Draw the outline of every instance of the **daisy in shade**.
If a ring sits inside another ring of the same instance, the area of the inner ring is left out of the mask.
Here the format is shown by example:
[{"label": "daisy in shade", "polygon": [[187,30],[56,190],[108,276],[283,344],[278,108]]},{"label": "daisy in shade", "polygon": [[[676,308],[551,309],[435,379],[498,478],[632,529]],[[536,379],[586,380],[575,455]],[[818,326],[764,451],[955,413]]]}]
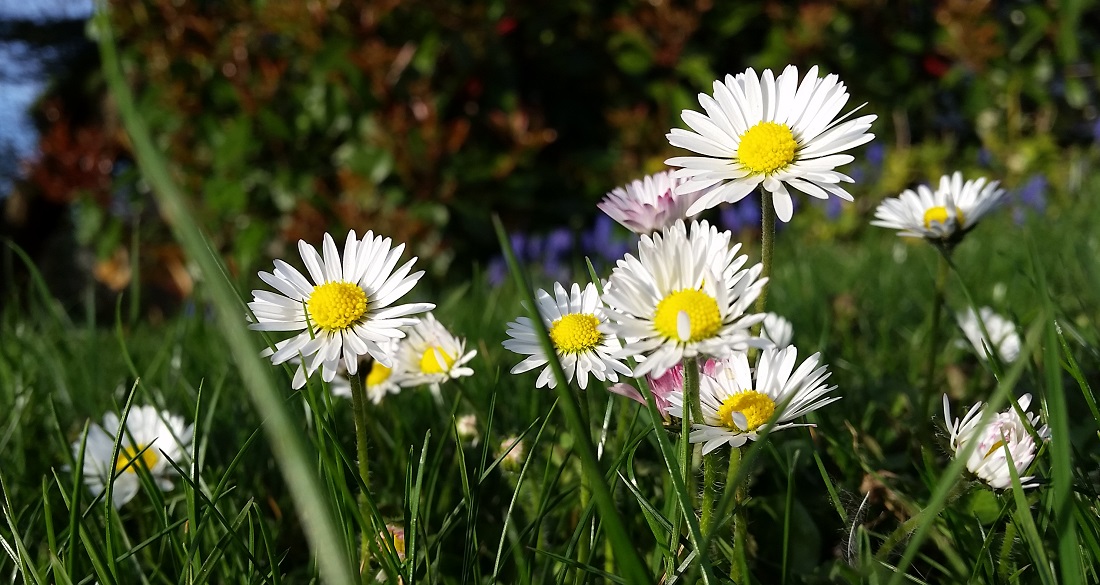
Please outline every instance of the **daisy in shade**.
[{"label": "daisy in shade", "polygon": [[[775,419],[771,432],[793,427],[815,425],[789,422],[839,399],[825,395],[837,387],[824,384],[830,374],[824,365],[819,366],[820,354],[811,355],[796,370],[797,350],[793,345],[783,349],[768,348],[760,353],[755,371],[751,371],[746,353],[737,353],[721,362],[718,373],[700,378],[700,397],[703,415],[702,423],[693,423],[689,440],[693,443],[703,443],[703,453],[706,454],[725,444],[737,449],[749,441],[757,441],[759,434],[768,430],[768,421]],[[672,416],[683,417],[684,395],[678,391],[670,397]]]},{"label": "daisy in shade", "polygon": [[[151,406],[132,407],[123,427],[116,413],[104,414],[102,425],[91,423],[86,437],[83,465],[83,479],[93,496],[101,494],[114,476],[112,503],[117,509],[132,499],[142,487],[137,467],[144,468],[154,479],[162,491],[173,489],[172,477],[177,473],[169,461],[182,465],[192,442],[193,425],[185,425],[182,417],[159,411]],[[121,429],[119,456],[114,457],[114,446]],[[79,440],[72,444],[74,457],[78,456],[81,444]]]},{"label": "daisy in shade", "polygon": [[476,350],[467,353],[465,349],[466,341],[457,337],[448,331],[431,313],[427,313],[408,331],[408,336],[399,346],[396,361],[402,375],[398,383],[403,387],[430,385],[433,395],[440,399],[440,384],[455,378],[473,375],[473,370],[465,365],[476,356]]},{"label": "daisy in shade", "polygon": [[[978,314],[971,308],[957,316],[959,325],[979,356],[985,358],[991,352],[996,352],[1002,361],[1006,363],[1014,362],[1019,356],[1021,342],[1015,326],[1013,322],[996,313],[989,307],[981,307]],[[988,338],[982,328],[983,322]]]},{"label": "daisy in shade", "polygon": [[677,220],[687,218],[687,208],[702,195],[703,191],[678,193],[675,188],[685,181],[671,177],[670,171],[663,171],[632,182],[625,186],[614,189],[596,206],[610,217],[631,231],[641,234],[647,234],[664,229]]},{"label": "daisy in shade", "polygon": [[1033,476],[1022,477],[1035,458],[1037,447],[1032,431],[1042,442],[1050,439],[1050,429],[1045,425],[1039,427],[1039,416],[1028,411],[1031,401],[1031,394],[1025,394],[1018,401],[1019,409],[1026,415],[1026,421],[1020,417],[1015,408],[1011,405],[1003,412],[996,413],[985,425],[980,425],[983,411],[982,403],[976,404],[961,420],[952,418],[949,401],[945,394],[943,398],[945,419],[949,436],[949,444],[953,455],[957,456],[972,443],[978,443],[972,447],[966,462],[968,470],[994,489],[1006,489],[1012,486],[1010,464],[1020,477],[1021,484],[1023,488],[1035,487],[1038,483],[1032,483]]},{"label": "daisy in shade", "polygon": [[634,377],[650,374],[659,377],[685,357],[706,356],[724,356],[730,352],[765,343],[750,336],[749,328],[764,319],[764,314],[744,314],[759,294],[767,279],[759,277],[763,267],[759,264],[747,269],[741,269],[748,257],[737,254],[741,244],[730,245],[730,232],[720,232],[706,222],[693,222],[689,232],[683,221],[678,221],[662,234],[641,237],[638,258],[629,255],[619,261],[612,273],[603,297],[614,332],[628,342],[618,357],[644,356],[633,372]]},{"label": "daisy in shade", "polygon": [[699,94],[699,101],[706,114],[690,110],[683,110],[682,119],[691,130],[673,129],[666,135],[671,145],[690,150],[703,156],[674,157],[665,163],[679,168],[672,176],[689,179],[675,189],[684,193],[715,187],[690,206],[687,213],[693,215],[724,202],[735,203],[760,186],[772,193],[777,217],[786,223],[793,216],[793,203],[788,187],[825,200],[830,194],[849,201],[853,198],[839,183],[854,181],[834,169],[855,159],[850,155],[841,153],[870,141],[875,136],[867,132],[877,116],[871,115],[846,120],[855,110],[838,117],[849,98],[845,85],[834,74],[819,78],[817,66],[810,68],[800,84],[796,67],[790,65],[777,77],[768,69],[758,76],[754,69],[713,82],[713,96]]},{"label": "daisy in shade", "polygon": [[[535,295],[539,315],[548,331],[557,357],[563,368],[567,383],[571,383],[575,376],[581,390],[586,389],[590,376],[602,381],[617,382],[619,374],[630,377],[631,369],[611,355],[623,349],[618,340],[612,333],[595,285],[590,283],[582,290],[575,282],[568,291],[559,283],[554,283],[554,297],[540,288]],[[511,369],[512,375],[543,367],[536,382],[536,387],[555,388],[557,383],[547,356],[543,350],[531,320],[526,317],[519,317],[513,322],[508,323],[508,339],[502,343],[505,348],[516,353],[529,356]]]},{"label": "daisy in shade", "polygon": [[790,321],[775,313],[767,313],[763,322],[760,333],[762,338],[772,343],[778,348],[783,348],[791,344],[793,337],[793,327]]},{"label": "daisy in shade", "polygon": [[960,171],[951,175],[942,177],[938,188],[934,191],[927,185],[919,185],[916,191],[906,189],[898,197],[885,200],[877,207],[872,225],[899,230],[898,236],[920,238],[951,243],[956,243],[983,217],[1004,202],[1004,190],[999,188],[997,181],[989,182],[984,177],[964,182]]},{"label": "daisy in shade", "polygon": [[322,249],[324,257],[311,245],[299,240],[299,249],[310,280],[288,264],[276,259],[273,273],[259,272],[259,278],[278,291],[253,290],[254,300],[248,305],[257,318],[250,328],[261,331],[292,331],[298,335],[276,343],[275,351],[267,350],[275,366],[299,356],[304,360],[294,377],[293,388],[300,388],[320,366],[323,380],[331,383],[343,365],[350,374],[357,373],[359,356],[369,355],[384,366],[392,367],[392,357],[381,348],[387,340],[405,337],[401,328],[414,324],[417,320],[411,316],[435,308],[430,302],[390,306],[412,289],[422,275],[422,271],[410,274],[416,257],[394,270],[405,246],[392,247],[390,239],[374,235],[370,230],[360,242],[352,230],[347,236],[342,259],[331,236],[325,233]]},{"label": "daisy in shade", "polygon": [[[402,376],[399,366],[399,362],[395,361],[392,367],[388,367],[373,359],[370,368],[364,380],[367,397],[375,404],[379,404],[387,394],[398,394],[401,388],[398,382]],[[329,387],[334,395],[347,398],[351,398],[351,383],[345,371],[335,378]],[[399,346],[399,340],[392,339],[382,343],[383,350],[389,355],[396,356]],[[371,358],[360,358],[361,363]]]}]

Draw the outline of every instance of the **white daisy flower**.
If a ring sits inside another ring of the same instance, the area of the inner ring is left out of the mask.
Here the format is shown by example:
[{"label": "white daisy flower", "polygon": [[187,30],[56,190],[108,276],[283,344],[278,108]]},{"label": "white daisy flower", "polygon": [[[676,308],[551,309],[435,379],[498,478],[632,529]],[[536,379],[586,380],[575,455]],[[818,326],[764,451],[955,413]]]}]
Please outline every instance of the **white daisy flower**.
[{"label": "white daisy flower", "polygon": [[956,172],[952,175],[942,177],[938,188],[933,192],[928,185],[919,185],[916,191],[906,189],[897,197],[884,200],[877,208],[871,225],[899,230],[898,236],[953,241],[958,240],[984,216],[1004,202],[1004,190],[999,188],[997,181],[989,182],[984,177],[964,182],[961,172]]},{"label": "white daisy flower", "polygon": [[772,343],[778,348],[783,348],[791,344],[793,337],[793,327],[790,321],[775,313],[770,312],[766,314],[760,333],[762,338]]},{"label": "white daisy flower", "polygon": [[476,446],[480,439],[480,433],[478,427],[478,420],[475,414],[467,414],[457,418],[455,425],[457,435],[460,441],[464,443],[469,443]]},{"label": "white daisy flower", "polygon": [[626,346],[616,357],[645,356],[632,373],[636,377],[648,374],[659,376],[685,358],[703,355],[721,357],[730,352],[766,342],[750,337],[749,328],[764,319],[764,314],[744,314],[760,293],[767,279],[759,277],[763,266],[759,264],[741,271],[748,257],[737,254],[741,244],[730,245],[730,232],[720,232],[706,222],[692,222],[690,235],[683,221],[678,221],[665,232],[641,237],[638,258],[629,255],[619,261],[611,276],[603,297],[614,333],[627,341]]},{"label": "white daisy flower", "polygon": [[[839,399],[824,396],[837,387],[824,384],[830,374],[824,365],[818,366],[820,354],[816,353],[808,358],[796,369],[797,350],[793,345],[783,349],[770,348],[760,351],[755,372],[750,369],[746,353],[737,353],[723,360],[714,375],[700,377],[700,397],[703,416],[702,422],[693,422],[689,440],[693,443],[704,443],[702,453],[706,454],[725,444],[737,449],[749,441],[754,441],[768,428],[766,423],[774,417],[776,421],[771,432],[793,427],[815,425],[791,423],[793,420]],[[685,407],[683,391],[670,395],[670,414],[682,418]]]},{"label": "white daisy flower", "polygon": [[[370,370],[366,375],[364,381],[367,397],[375,404],[380,403],[387,394],[398,394],[401,388],[398,382],[402,376],[400,369],[400,362],[394,360],[393,367],[388,367],[375,360],[371,360]],[[334,395],[346,398],[351,398],[351,383],[346,371],[342,371],[329,386]],[[392,339],[381,343],[382,349],[387,355],[396,356],[400,345],[398,340]],[[368,356],[360,358],[360,362],[372,359]]]},{"label": "white daisy flower", "polygon": [[[949,436],[949,443],[953,455],[957,455],[972,442],[977,441],[966,462],[968,470],[995,489],[1006,489],[1012,485],[1009,465],[1013,466],[1024,488],[1034,487],[1038,483],[1028,483],[1035,477],[1023,475],[1034,459],[1037,452],[1037,445],[1028,427],[1032,428],[1042,441],[1050,440],[1050,429],[1045,425],[1039,426],[1039,416],[1028,411],[1031,401],[1031,394],[1025,394],[1018,401],[1020,409],[1026,416],[1026,424],[1011,404],[1004,412],[996,413],[986,425],[979,426],[983,410],[982,403],[978,403],[960,420],[952,418],[949,401],[945,394],[943,398],[945,419]],[[1012,459],[1006,457],[1006,445]]]},{"label": "white daisy flower", "polygon": [[[554,297],[540,288],[535,295],[539,314],[548,331],[558,359],[564,371],[567,383],[571,383],[575,375],[581,390],[586,389],[590,375],[601,381],[617,382],[619,374],[630,376],[632,370],[611,355],[622,350],[622,346],[612,332],[595,284],[589,283],[583,291],[575,282],[568,293],[560,283],[554,283]],[[543,350],[530,318],[519,316],[514,322],[508,323],[508,339],[503,342],[504,347],[513,352],[529,356],[511,369],[510,373],[517,374],[545,366],[536,381],[536,388],[543,387],[555,388],[557,383],[547,357]]]},{"label": "white daisy flower", "polygon": [[526,454],[526,444],[518,437],[512,435],[501,440],[496,455],[500,459],[500,466],[504,471],[514,473],[520,471],[524,462]]},{"label": "white daisy flower", "polygon": [[403,375],[397,382],[403,387],[430,385],[433,394],[438,395],[440,384],[455,378],[473,375],[473,370],[465,365],[476,356],[476,351],[465,352],[466,341],[451,334],[431,313],[426,313],[408,332],[408,336],[399,346],[396,361]]},{"label": "white daisy flower", "polygon": [[347,235],[342,261],[331,235],[325,233],[322,257],[313,246],[299,240],[299,250],[312,282],[287,263],[276,259],[273,273],[260,272],[259,277],[279,292],[253,290],[254,300],[248,305],[257,318],[250,328],[261,331],[298,331],[296,336],[276,343],[275,352],[265,351],[276,366],[300,355],[304,357],[304,373],[300,366],[293,380],[293,388],[301,388],[319,366],[325,381],[332,382],[342,365],[351,373],[357,373],[359,356],[368,354],[384,366],[392,366],[391,357],[380,347],[386,340],[405,337],[401,328],[417,322],[411,315],[434,309],[432,303],[418,303],[390,306],[414,287],[424,271],[409,274],[416,257],[394,270],[404,249],[403,244],[394,248],[390,239],[375,235],[369,230],[360,242],[353,231]]},{"label": "white daisy flower", "polygon": [[[992,351],[996,351],[1003,363],[1013,363],[1019,356],[1021,344],[1020,338],[1013,322],[997,314],[989,307],[981,307],[978,314],[971,307],[965,312],[956,315],[959,325],[979,356],[984,359]],[[982,331],[982,322],[989,335],[988,339]]]},{"label": "white daisy flower", "polygon": [[[131,500],[142,486],[136,466],[143,466],[156,481],[161,490],[167,491],[173,488],[172,476],[176,473],[169,460],[179,465],[184,463],[193,435],[193,425],[185,425],[183,418],[166,412],[161,412],[151,406],[131,407],[120,441],[120,449],[117,458],[113,458],[114,444],[121,427],[118,414],[105,413],[102,425],[91,423],[86,437],[83,465],[83,479],[92,494],[97,497],[105,488],[114,475],[112,502],[117,509]],[[78,456],[81,444],[79,440],[72,444],[74,457]]]},{"label": "white daisy flower", "polygon": [[705,193],[702,191],[677,193],[676,188],[685,180],[673,178],[670,171],[663,171],[632,182],[627,185],[614,189],[596,206],[610,217],[631,231],[641,234],[647,234],[664,229],[677,220],[687,218],[687,208]]},{"label": "white daisy flower", "polygon": [[792,187],[811,196],[825,199],[831,194],[851,202],[852,196],[838,184],[854,180],[834,169],[855,159],[850,155],[840,153],[871,141],[875,135],[866,132],[877,116],[871,115],[845,121],[855,110],[837,118],[849,98],[845,85],[833,73],[819,79],[817,66],[812,67],[799,84],[797,68],[789,65],[777,78],[768,69],[760,76],[751,68],[736,76],[730,75],[713,83],[714,95],[699,94],[699,101],[706,114],[684,109],[682,119],[692,130],[672,129],[667,136],[670,143],[702,155],[667,159],[666,164],[681,168],[673,173],[673,177],[690,179],[677,188],[677,192],[692,192],[718,185],[690,206],[688,214],[693,215],[724,202],[735,203],[760,186],[772,193],[777,217],[786,223],[793,216],[793,203],[787,187]]}]

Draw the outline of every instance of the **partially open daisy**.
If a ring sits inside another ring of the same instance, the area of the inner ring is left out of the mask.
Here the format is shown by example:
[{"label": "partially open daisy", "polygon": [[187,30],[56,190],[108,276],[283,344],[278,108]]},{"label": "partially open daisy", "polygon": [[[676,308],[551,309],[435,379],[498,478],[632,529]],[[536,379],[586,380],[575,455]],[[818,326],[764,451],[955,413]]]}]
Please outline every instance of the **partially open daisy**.
[{"label": "partially open daisy", "polygon": [[793,327],[790,321],[775,313],[770,312],[765,315],[760,333],[762,338],[768,340],[777,347],[781,349],[791,344],[793,337]]},{"label": "partially open daisy", "polygon": [[[96,496],[103,492],[114,475],[112,503],[117,509],[131,500],[141,488],[138,467],[144,468],[156,481],[161,490],[167,491],[173,488],[172,476],[177,473],[169,460],[182,464],[192,441],[193,425],[185,425],[182,417],[158,410],[151,406],[132,407],[123,427],[116,413],[104,414],[102,426],[94,423],[90,425],[86,439],[83,466],[83,479],[92,494]],[[117,458],[113,456],[115,441],[121,431],[120,448]],[[80,440],[72,444],[74,457],[79,454]]]},{"label": "partially open daisy", "polygon": [[[693,443],[703,443],[703,454],[708,453],[725,444],[737,449],[749,441],[755,441],[768,427],[768,421],[775,420],[772,432],[793,427],[814,425],[789,422],[839,399],[825,395],[837,387],[824,384],[830,374],[824,365],[818,366],[820,354],[811,355],[796,370],[797,350],[793,345],[783,349],[768,348],[760,353],[755,371],[751,370],[746,353],[737,353],[723,360],[714,375],[700,377],[700,397],[703,415],[702,422],[693,423],[689,440]],[[678,392],[670,396],[671,407],[669,411],[673,416],[682,417],[684,408],[684,393]]]},{"label": "partially open daisy", "polygon": [[677,193],[676,188],[685,180],[673,178],[669,171],[663,171],[614,189],[596,206],[606,214],[634,233],[647,234],[664,229],[677,220],[687,218],[687,208],[704,193],[702,191]]},{"label": "partially open daisy", "polygon": [[966,461],[967,469],[994,489],[1006,489],[1012,486],[1010,465],[1020,477],[1021,486],[1025,488],[1034,487],[1037,483],[1031,483],[1033,476],[1022,476],[1035,458],[1037,446],[1031,431],[1042,441],[1050,440],[1050,429],[1045,425],[1040,426],[1039,416],[1028,411],[1031,401],[1031,394],[1025,394],[1017,401],[1020,408],[1026,416],[1026,421],[1020,417],[1015,408],[1011,405],[1004,411],[995,414],[987,424],[981,425],[983,409],[982,403],[977,403],[961,420],[952,418],[948,396],[943,396],[944,412],[952,455],[958,456],[971,442],[977,442]]},{"label": "partially open daisy", "polygon": [[749,335],[749,328],[764,319],[764,314],[744,314],[759,294],[767,279],[759,277],[763,267],[759,264],[747,269],[741,269],[748,259],[745,255],[738,255],[740,244],[730,245],[730,232],[720,232],[706,222],[691,222],[690,235],[683,221],[678,221],[665,232],[641,237],[638,257],[629,254],[619,261],[611,275],[603,297],[614,332],[628,342],[618,357],[643,356],[633,373],[636,377],[648,374],[659,376],[686,357],[702,355],[719,357],[761,341]]},{"label": "partially open daisy", "polygon": [[[981,307],[978,314],[971,308],[957,316],[959,325],[965,335],[980,357],[984,359],[992,352],[996,352],[1002,362],[1009,363],[1013,362],[1019,357],[1021,342],[1015,326],[1013,322],[996,313],[989,307]],[[984,332],[982,327],[984,323]]]},{"label": "partially open daisy", "polygon": [[429,385],[434,393],[438,394],[440,384],[455,378],[473,375],[473,370],[465,365],[476,356],[476,351],[465,352],[466,341],[457,337],[448,331],[431,313],[426,313],[408,332],[408,337],[400,344],[397,355],[397,368],[401,369],[402,375],[398,382],[402,387]]},{"label": "partially open daisy", "polygon": [[1002,203],[1005,190],[998,188],[998,181],[988,182],[984,177],[964,182],[961,172],[956,172],[952,175],[942,177],[938,187],[934,192],[928,185],[919,185],[916,190],[905,190],[898,197],[885,200],[877,207],[872,225],[899,230],[898,236],[937,240],[955,243],[983,217]]},{"label": "partially open daisy", "polygon": [[410,274],[415,258],[394,270],[405,246],[392,247],[390,239],[374,235],[370,230],[360,242],[353,230],[347,236],[342,259],[331,236],[325,233],[322,257],[313,246],[299,240],[299,250],[312,283],[286,262],[276,259],[273,273],[259,272],[259,278],[279,292],[253,290],[254,299],[249,305],[257,320],[250,326],[253,330],[298,332],[296,336],[276,343],[275,352],[267,351],[276,366],[300,355],[304,358],[304,373],[300,371],[293,380],[294,389],[302,387],[307,377],[320,367],[324,381],[332,382],[342,365],[352,374],[357,372],[359,356],[368,354],[385,366],[392,366],[391,357],[380,347],[386,340],[405,337],[401,328],[417,322],[411,316],[435,308],[430,302],[390,306],[409,292],[423,275],[422,271]]},{"label": "partially open daisy", "polygon": [[[586,389],[590,375],[598,380],[616,382],[619,374],[630,377],[631,369],[611,355],[623,349],[618,340],[612,333],[595,285],[590,283],[582,290],[575,282],[568,291],[559,283],[554,283],[554,297],[540,288],[535,295],[539,314],[548,331],[558,359],[569,384],[575,376],[581,389]],[[512,375],[543,367],[535,386],[555,388],[557,383],[532,323],[528,317],[519,317],[513,322],[508,323],[508,339],[502,343],[505,348],[516,353],[529,356],[511,369]]]},{"label": "partially open daisy", "polygon": [[[682,393],[684,389],[684,370],[683,363],[679,363],[660,376],[646,375],[646,381],[654,398],[655,405],[660,413],[667,417],[670,404],[668,397],[677,392]],[[608,390],[636,401],[644,406],[648,405],[645,397],[632,385],[625,383],[611,385]],[[712,376],[717,370],[721,361],[711,358],[699,364],[700,376]]]},{"label": "partially open daisy", "polygon": [[[393,367],[388,367],[368,356],[360,358],[360,362],[371,360],[369,372],[365,374],[364,383],[367,397],[375,404],[380,403],[387,394],[398,394],[401,388],[398,382],[402,377],[399,361],[394,360]],[[330,388],[334,395],[349,398],[351,397],[351,386],[349,378],[346,372],[342,372],[331,383]],[[396,356],[399,348],[399,340],[393,339],[382,342],[382,348],[388,355]]]},{"label": "partially open daisy", "polygon": [[713,83],[713,96],[699,94],[699,102],[706,114],[684,109],[682,119],[692,130],[673,129],[666,135],[671,144],[703,155],[667,159],[666,164],[680,168],[672,176],[690,179],[677,188],[677,192],[692,192],[718,185],[690,206],[688,214],[693,215],[724,202],[735,203],[760,186],[772,193],[778,219],[787,222],[793,216],[793,203],[788,186],[823,200],[833,195],[851,202],[852,197],[839,183],[854,181],[834,169],[855,159],[850,155],[841,153],[870,141],[875,136],[867,132],[877,116],[869,115],[845,121],[855,110],[837,118],[849,97],[845,85],[833,74],[820,78],[817,67],[811,67],[800,84],[795,66],[789,66],[776,78],[770,69],[759,75],[751,68],[736,76],[730,75]]}]

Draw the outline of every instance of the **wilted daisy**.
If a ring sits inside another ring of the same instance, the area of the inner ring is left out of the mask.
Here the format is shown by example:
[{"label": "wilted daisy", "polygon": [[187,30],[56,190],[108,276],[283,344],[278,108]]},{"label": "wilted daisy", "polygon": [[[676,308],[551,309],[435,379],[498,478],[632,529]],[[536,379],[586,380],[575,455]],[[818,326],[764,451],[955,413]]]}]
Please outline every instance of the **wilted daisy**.
[{"label": "wilted daisy", "polygon": [[663,171],[614,189],[596,206],[605,214],[635,233],[646,234],[664,229],[677,220],[687,218],[687,208],[702,195],[703,191],[677,193],[676,188],[685,180],[673,178],[669,171]]},{"label": "wilted daisy", "polygon": [[964,182],[961,172],[956,172],[952,175],[942,177],[938,188],[933,192],[928,185],[919,185],[916,191],[906,190],[897,197],[885,200],[877,207],[872,225],[899,230],[899,236],[956,242],[984,216],[1003,202],[1004,189],[998,188],[998,181],[988,182],[984,177]]},{"label": "wilted daisy", "polygon": [[[554,296],[541,289],[535,294],[538,312],[547,330],[568,384],[575,376],[581,389],[586,389],[590,375],[601,381],[617,381],[619,374],[630,376],[632,370],[611,355],[623,348],[612,333],[595,285],[590,283],[582,290],[575,282],[568,291],[559,283],[554,283]],[[528,317],[518,317],[516,321],[508,323],[508,339],[502,343],[505,348],[516,353],[529,356],[511,369],[512,375],[543,367],[536,383],[536,388],[546,386],[554,389],[557,383],[534,328],[533,322]]]},{"label": "wilted daisy", "polygon": [[426,313],[408,332],[408,337],[399,344],[396,367],[403,373],[398,383],[404,387],[430,385],[433,393],[438,394],[440,384],[454,378],[474,375],[473,369],[465,366],[476,355],[476,351],[465,352],[466,341],[457,337],[448,331],[431,313]]},{"label": "wilted daisy", "polygon": [[375,235],[369,230],[360,242],[353,231],[347,235],[342,261],[331,235],[324,234],[323,257],[309,244],[299,240],[299,250],[312,283],[286,262],[275,260],[273,273],[259,272],[259,278],[279,292],[253,290],[254,300],[248,305],[257,318],[250,328],[262,331],[295,331],[298,335],[277,343],[271,362],[277,365],[301,355],[304,359],[304,373],[300,368],[293,381],[293,388],[303,387],[306,378],[320,367],[324,381],[332,382],[342,365],[352,374],[357,372],[359,356],[368,354],[387,368],[392,365],[392,358],[380,346],[388,340],[405,336],[401,329],[417,322],[411,315],[434,309],[432,303],[418,303],[390,306],[413,288],[424,272],[409,274],[416,257],[394,270],[404,248],[403,244],[393,248],[390,239]]},{"label": "wilted daisy", "polygon": [[[1019,355],[1021,342],[1015,326],[1013,322],[997,314],[989,307],[981,307],[978,314],[971,307],[965,312],[957,314],[958,324],[980,357],[984,358],[992,351],[997,353],[1002,361],[1006,363],[1014,362]],[[990,335],[987,339],[982,329],[982,322]]]},{"label": "wilted daisy", "polygon": [[841,153],[870,141],[875,136],[867,132],[877,116],[869,115],[845,121],[855,110],[837,118],[849,98],[844,84],[833,73],[820,79],[817,67],[811,67],[800,84],[796,67],[789,66],[776,78],[769,69],[759,76],[751,67],[737,76],[729,75],[713,83],[714,95],[699,94],[699,101],[706,114],[684,109],[682,119],[692,130],[673,129],[666,135],[671,144],[703,155],[667,159],[666,164],[681,168],[673,173],[673,177],[690,179],[676,188],[678,192],[691,192],[716,186],[690,206],[687,214],[692,215],[722,203],[738,201],[760,186],[773,194],[775,210],[780,221],[789,221],[793,214],[793,203],[787,187],[792,187],[814,197],[825,199],[831,194],[849,201],[853,198],[839,183],[854,181],[834,169],[855,159],[850,155]]},{"label": "wilted daisy", "polygon": [[793,336],[793,327],[790,321],[775,313],[768,312],[766,315],[761,328],[761,337],[772,343],[778,348],[783,348],[791,344]]},{"label": "wilted daisy", "polygon": [[[1026,416],[1026,425],[1011,404],[1005,411],[995,414],[986,426],[980,425],[983,409],[982,403],[978,403],[960,420],[952,418],[949,401],[945,394],[943,398],[945,419],[949,436],[949,444],[953,455],[957,455],[972,442],[977,442],[971,451],[966,463],[968,470],[995,489],[1006,489],[1012,485],[1010,463],[1020,477],[1022,488],[1034,487],[1038,483],[1029,483],[1033,476],[1022,476],[1031,464],[1037,452],[1037,446],[1029,428],[1034,429],[1035,435],[1044,441],[1051,439],[1050,429],[1044,424],[1040,428],[1038,415],[1028,412],[1031,401],[1031,394],[1025,394],[1017,401],[1020,408]],[[1011,457],[1011,462],[1005,452],[1006,446]]]},{"label": "wilted daisy", "polygon": [[[796,370],[797,350],[793,345],[783,349],[770,348],[761,351],[755,371],[751,370],[746,353],[737,353],[723,360],[714,375],[700,378],[700,396],[703,418],[702,422],[693,422],[689,440],[693,443],[703,443],[703,454],[708,453],[725,444],[738,448],[767,430],[767,421],[776,418],[772,432],[788,428],[814,425],[789,422],[839,399],[825,395],[837,387],[824,384],[830,374],[824,365],[818,366],[820,354],[811,355]],[[684,393],[678,392],[670,397],[672,416],[683,417]]]},{"label": "wilted daisy", "polygon": [[[139,465],[150,473],[162,491],[167,491],[173,488],[172,477],[176,472],[168,460],[182,465],[192,440],[193,425],[185,425],[182,417],[159,411],[150,405],[131,408],[122,431],[118,456],[113,458],[114,445],[121,428],[119,417],[116,413],[105,413],[102,425],[91,423],[86,438],[83,465],[83,479],[92,494],[97,496],[105,490],[111,476],[115,475],[112,502],[116,509],[131,500],[140,489],[141,483],[137,470]],[[81,443],[78,439],[72,446],[74,457],[78,456]]]},{"label": "wilted daisy", "polygon": [[[363,380],[367,397],[374,403],[378,405],[387,394],[396,394],[400,392],[399,381],[402,377],[400,362],[394,360],[393,367],[388,367],[367,356],[360,358],[360,362],[371,360],[370,369]],[[330,388],[334,395],[347,398],[351,398],[351,387],[350,380],[346,372],[341,372],[331,383]],[[382,342],[382,349],[387,355],[396,356],[399,348],[399,340],[393,339]]]},{"label": "wilted daisy", "polygon": [[628,341],[620,356],[644,356],[633,372],[635,377],[650,374],[659,376],[684,358],[701,355],[722,356],[732,351],[746,348],[751,341],[749,328],[763,319],[763,314],[744,314],[759,294],[767,279],[758,278],[763,268],[760,264],[741,270],[748,257],[737,254],[741,244],[730,245],[730,232],[720,232],[706,222],[692,222],[690,234],[683,221],[678,221],[665,232],[641,237],[638,257],[629,254],[619,261],[612,273],[603,298],[615,333]]}]

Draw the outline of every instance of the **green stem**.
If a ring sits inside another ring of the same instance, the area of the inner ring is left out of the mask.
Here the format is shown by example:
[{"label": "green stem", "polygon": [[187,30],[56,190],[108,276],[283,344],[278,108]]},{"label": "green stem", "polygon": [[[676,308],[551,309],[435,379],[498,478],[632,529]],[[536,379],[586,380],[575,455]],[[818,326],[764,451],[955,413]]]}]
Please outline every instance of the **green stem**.
[{"label": "green stem", "polygon": [[725,489],[735,489],[734,504],[733,533],[733,547],[734,553],[729,575],[732,581],[739,585],[745,582],[748,574],[746,556],[747,525],[744,513],[744,504],[747,497],[746,482],[734,485],[741,466],[743,453],[741,448],[735,448],[731,450],[727,473]]},{"label": "green stem", "polygon": [[[763,268],[760,278],[770,277],[772,270],[772,263],[774,243],[776,216],[771,192],[762,189],[761,196],[762,215],[761,226],[761,260]],[[757,298],[755,304],[755,313],[765,313],[767,293],[770,283],[766,283]],[[758,334],[762,325],[758,324],[753,328],[754,334]]]},{"label": "green stem", "polygon": [[356,434],[357,453],[359,474],[365,490],[359,494],[358,499],[359,508],[364,520],[363,530],[361,534],[360,563],[361,575],[365,576],[369,572],[370,556],[369,540],[373,535],[367,526],[371,525],[370,514],[366,500],[366,492],[369,488],[369,468],[367,434],[367,417],[366,408],[367,400],[365,384],[362,376],[358,373],[350,376],[353,416]]},{"label": "green stem", "polygon": [[925,420],[933,415],[933,410],[938,402],[932,399],[936,370],[936,364],[939,347],[939,339],[941,315],[945,297],[946,284],[949,274],[948,250],[941,248],[935,285],[930,327],[928,352],[926,364],[924,389],[920,401],[924,406],[923,411]]},{"label": "green stem", "polygon": [[[590,523],[583,527],[578,544],[577,551],[578,563],[582,566],[588,564],[591,554],[591,548],[592,522],[596,522],[594,514]],[[591,438],[591,419],[588,393],[581,391],[579,398],[579,405],[586,434]],[[591,498],[591,488],[588,476],[582,469],[580,473],[581,488],[580,493],[580,510],[586,510]],[[578,568],[576,573],[574,582],[578,585],[582,585],[587,581],[588,572]]]},{"label": "green stem", "polygon": [[1011,554],[1014,543],[1016,532],[1016,528],[1014,522],[1010,519],[1006,524],[1004,533],[998,557],[998,563],[997,572],[1000,577],[1007,582],[1012,573]]}]

